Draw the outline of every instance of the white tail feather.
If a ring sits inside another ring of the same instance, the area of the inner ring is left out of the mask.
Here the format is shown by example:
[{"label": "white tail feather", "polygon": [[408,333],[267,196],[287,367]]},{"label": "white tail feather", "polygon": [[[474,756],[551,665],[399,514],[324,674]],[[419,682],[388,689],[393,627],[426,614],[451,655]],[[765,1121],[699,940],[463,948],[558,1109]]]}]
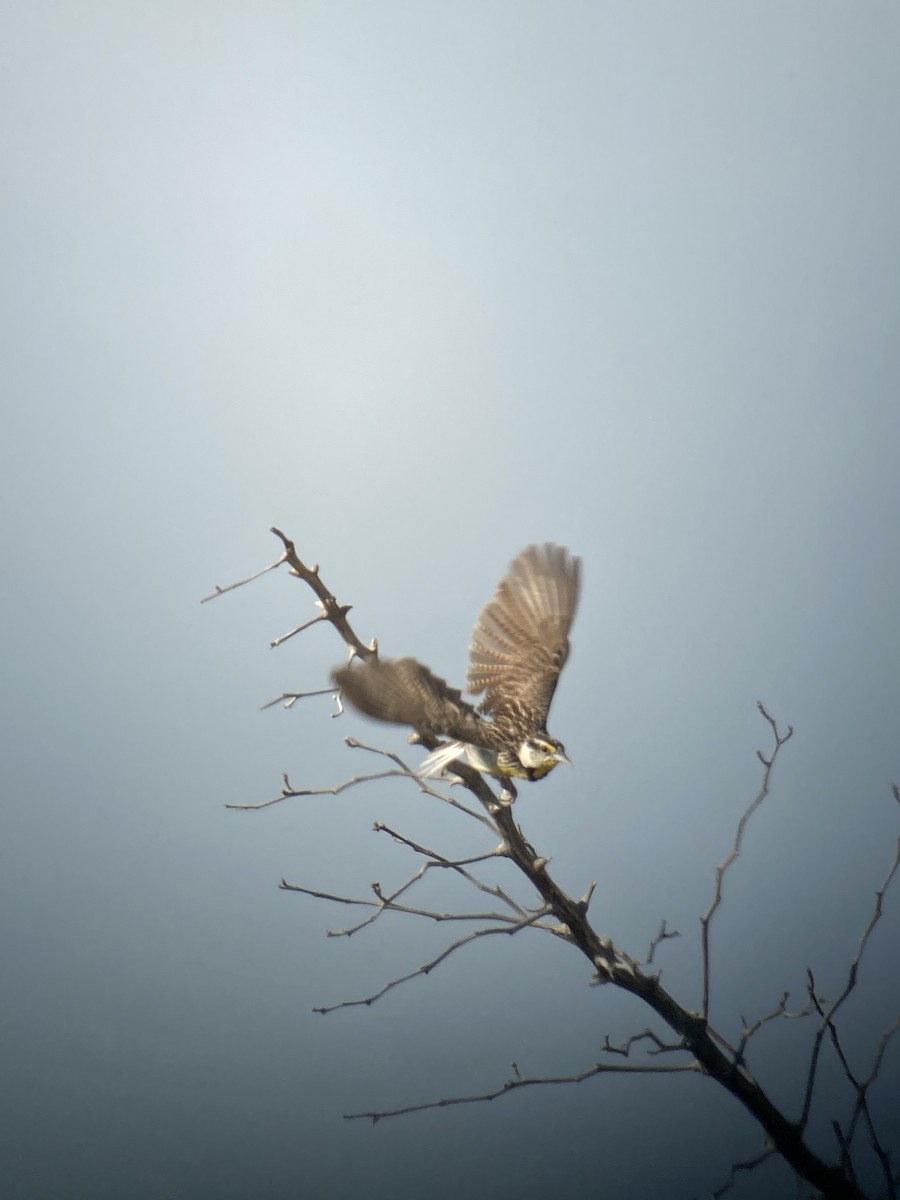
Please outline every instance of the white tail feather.
[{"label": "white tail feather", "polygon": [[421,778],[437,778],[441,776],[449,765],[456,760],[467,758],[467,745],[460,741],[452,741],[440,745],[423,759],[416,773]]}]

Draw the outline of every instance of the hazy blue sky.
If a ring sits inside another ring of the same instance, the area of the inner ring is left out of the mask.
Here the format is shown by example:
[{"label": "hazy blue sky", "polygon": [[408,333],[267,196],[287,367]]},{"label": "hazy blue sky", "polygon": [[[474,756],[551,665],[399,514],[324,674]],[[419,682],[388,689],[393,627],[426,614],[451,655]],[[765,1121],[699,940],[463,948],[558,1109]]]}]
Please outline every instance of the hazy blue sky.
[{"label": "hazy blue sky", "polygon": [[[283,690],[320,687],[344,649],[325,626],[272,651],[267,640],[314,614],[310,595],[280,573],[201,609],[199,597],[277,556],[269,525],[281,525],[386,654],[416,654],[461,683],[472,622],[514,553],[533,540],[563,541],[585,559],[584,598],[551,724],[576,763],[522,793],[516,815],[563,885],[577,895],[596,877],[596,925],[639,954],[664,916],[685,935],[661,951],[667,985],[689,1005],[699,1002],[697,927],[739,814],[759,784],[757,698],[797,731],[732,876],[715,932],[714,1016],[730,1036],[790,990],[799,1005],[807,963],[831,996],[839,987],[892,855],[900,817],[889,784],[900,777],[900,154],[900,9],[892,2],[302,2],[8,3],[0,11],[2,331],[2,839],[3,1077],[0,1118],[0,1193],[18,1200],[296,1200],[700,1196],[762,1142],[738,1108],[701,1079],[613,1079],[372,1126],[341,1121],[342,1113],[494,1088],[517,1062],[524,1073],[578,1071],[597,1059],[602,1038],[644,1029],[648,1016],[608,988],[589,989],[585,962],[548,938],[487,939],[371,1007],[317,1017],[311,1007],[365,994],[439,950],[447,931],[389,920],[350,940],[322,936],[348,914],[276,889],[279,878],[364,895],[372,879],[395,885],[418,864],[370,826],[377,819],[450,854],[489,848],[480,832],[409,787],[386,785],[245,814],[222,807],[275,795],[285,769],[296,785],[328,786],[360,770],[346,733],[401,746],[403,738],[351,716],[332,722],[327,699],[261,713],[256,706]],[[889,898],[847,1016],[847,1045],[861,1070],[900,1006],[900,888]],[[760,1036],[755,1067],[780,1104],[796,1113],[811,1029],[791,1021]],[[888,1125],[900,1107],[900,1045],[894,1045],[872,1103]],[[826,1074],[815,1138],[829,1156],[842,1093]],[[742,1182],[736,1196],[795,1195],[787,1174],[772,1168]]]}]

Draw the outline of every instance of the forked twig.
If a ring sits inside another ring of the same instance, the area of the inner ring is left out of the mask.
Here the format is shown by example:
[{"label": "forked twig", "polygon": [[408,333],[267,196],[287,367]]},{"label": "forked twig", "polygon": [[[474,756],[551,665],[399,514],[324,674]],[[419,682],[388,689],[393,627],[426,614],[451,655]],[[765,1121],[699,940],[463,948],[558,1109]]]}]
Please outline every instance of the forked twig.
[{"label": "forked twig", "polygon": [[652,965],[656,951],[660,944],[664,941],[677,938],[681,936],[679,930],[668,930],[666,919],[662,919],[658,932],[651,940],[646,958],[643,965],[647,966]]},{"label": "forked twig", "polygon": [[375,831],[387,833],[394,841],[429,859],[411,881],[410,884],[431,868],[451,869],[480,891],[502,901],[519,916],[527,915],[525,909],[508,895],[498,884],[486,884],[467,871],[464,867],[498,858],[509,859],[508,851],[503,843],[490,851],[461,860],[451,860],[417,843],[389,827],[382,822],[376,821],[373,827]]},{"label": "forked twig", "polygon": [[494,834],[498,834],[497,824],[485,813],[477,811],[448,794],[438,791],[423,778],[416,774],[394,753],[385,749],[364,744],[354,737],[348,736],[343,740],[348,747],[387,758],[396,764],[415,779],[421,792],[438,800],[480,822]]},{"label": "forked twig", "polygon": [[344,905],[375,908],[376,912],[373,916],[351,928],[325,931],[328,937],[350,936],[371,924],[382,912],[389,911],[426,918],[436,922],[493,921],[510,925],[516,924],[516,920],[511,914],[496,912],[441,912],[398,903],[394,898],[382,895],[378,884],[372,884],[377,899],[344,896],[290,883],[283,879],[279,883],[280,889]]},{"label": "forked twig", "polygon": [[342,1001],[330,1006],[314,1007],[313,1012],[325,1014],[342,1009],[363,1006],[370,1006],[394,988],[419,976],[426,976],[457,950],[482,938],[498,934],[510,936],[528,927],[536,926],[542,928],[538,923],[547,914],[547,910],[542,909],[517,921],[498,927],[489,927],[476,930],[458,939],[445,948],[442,952],[412,972],[391,980],[380,989],[369,996],[349,1001]]},{"label": "forked twig", "polygon": [[794,1012],[787,1011],[787,1003],[789,999],[789,992],[785,991],[777,1005],[770,1011],[750,1023],[742,1015],[741,1020],[743,1027],[738,1045],[735,1051],[735,1061],[740,1063],[744,1062],[744,1056],[747,1044],[759,1031],[764,1026],[772,1021],[780,1018],[788,1020],[801,1019],[811,1014],[815,1010],[812,1002]]}]

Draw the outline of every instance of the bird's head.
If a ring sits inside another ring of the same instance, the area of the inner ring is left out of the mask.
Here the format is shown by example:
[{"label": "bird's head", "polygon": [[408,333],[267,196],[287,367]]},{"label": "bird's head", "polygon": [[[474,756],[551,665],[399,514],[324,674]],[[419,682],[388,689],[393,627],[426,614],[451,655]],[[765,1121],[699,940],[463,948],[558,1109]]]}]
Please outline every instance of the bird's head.
[{"label": "bird's head", "polygon": [[546,732],[527,737],[519,746],[518,757],[523,766],[532,773],[534,778],[540,778],[547,774],[559,763],[572,764],[570,759],[566,756],[563,744]]}]

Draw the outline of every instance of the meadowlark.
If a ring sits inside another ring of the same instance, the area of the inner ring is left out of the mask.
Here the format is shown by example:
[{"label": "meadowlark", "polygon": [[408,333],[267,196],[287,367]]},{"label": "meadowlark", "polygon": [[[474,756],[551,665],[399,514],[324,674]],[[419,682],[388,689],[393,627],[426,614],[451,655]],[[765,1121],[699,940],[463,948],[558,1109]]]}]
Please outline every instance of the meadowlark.
[{"label": "meadowlark", "polygon": [[369,658],[360,665],[336,668],[332,675],[346,700],[363,713],[380,720],[413,727],[423,738],[449,737],[422,761],[418,773],[423,778],[440,776],[454,761],[462,760],[481,772],[502,780],[514,798],[513,779],[534,781],[543,778],[559,763],[571,764],[560,741],[547,732],[546,723],[554,692],[569,651],[568,635],[579,600],[581,560],[554,543],[528,546],[511,563],[492,600],[483,609],[476,624],[469,653],[467,691],[484,697],[478,709],[463,699],[461,693],[414,658],[389,659]]}]

